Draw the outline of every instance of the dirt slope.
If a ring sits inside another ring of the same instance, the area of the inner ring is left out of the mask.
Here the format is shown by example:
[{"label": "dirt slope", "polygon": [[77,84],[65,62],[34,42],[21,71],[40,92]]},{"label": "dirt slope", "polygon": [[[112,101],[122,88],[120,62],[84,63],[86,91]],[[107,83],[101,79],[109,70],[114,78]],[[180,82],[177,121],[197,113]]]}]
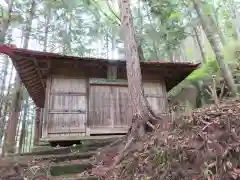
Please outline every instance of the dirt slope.
[{"label": "dirt slope", "polygon": [[[189,116],[183,116],[171,122],[170,129],[163,132],[157,129],[155,132],[150,134],[139,143],[142,145],[134,149],[131,154],[128,155],[121,164],[101,178],[106,179],[116,179],[133,180],[137,179],[150,180],[205,180],[213,180],[217,179],[221,180],[240,179],[240,101],[234,100],[227,100],[218,105],[212,105],[205,108],[198,109]],[[110,156],[105,155],[108,159],[102,159],[101,164],[97,167],[102,167],[106,166],[104,162],[109,162]],[[94,174],[98,174],[95,168],[92,173]]]}]

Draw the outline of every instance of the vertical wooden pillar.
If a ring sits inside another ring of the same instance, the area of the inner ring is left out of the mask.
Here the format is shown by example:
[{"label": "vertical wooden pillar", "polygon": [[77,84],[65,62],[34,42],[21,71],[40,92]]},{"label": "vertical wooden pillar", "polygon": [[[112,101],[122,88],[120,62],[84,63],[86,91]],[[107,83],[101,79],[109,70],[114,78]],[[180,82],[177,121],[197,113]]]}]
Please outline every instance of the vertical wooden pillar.
[{"label": "vertical wooden pillar", "polygon": [[107,72],[107,79],[116,80],[117,78],[117,66],[113,64],[109,64],[111,65],[108,65]]},{"label": "vertical wooden pillar", "polygon": [[40,134],[41,128],[40,130],[41,125],[40,125],[41,123],[40,118],[41,120],[40,116],[41,118],[41,109],[40,107],[36,107],[35,114],[36,114],[35,117],[35,130],[34,141],[34,145],[37,145],[39,142],[40,136],[41,132]]},{"label": "vertical wooden pillar", "polygon": [[40,117],[39,130],[39,138],[43,137],[42,136],[42,130],[43,120],[43,116],[44,110],[42,107],[40,110]]}]

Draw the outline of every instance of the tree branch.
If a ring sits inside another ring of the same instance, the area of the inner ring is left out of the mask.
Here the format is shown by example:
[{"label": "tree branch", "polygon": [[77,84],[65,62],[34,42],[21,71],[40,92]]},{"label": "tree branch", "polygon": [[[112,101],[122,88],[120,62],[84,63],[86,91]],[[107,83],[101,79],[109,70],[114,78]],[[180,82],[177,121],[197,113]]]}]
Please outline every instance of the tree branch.
[{"label": "tree branch", "polygon": [[120,18],[113,10],[110,5],[109,0],[107,0],[107,5],[112,14],[120,21],[118,23],[120,27],[121,18],[120,20]]}]

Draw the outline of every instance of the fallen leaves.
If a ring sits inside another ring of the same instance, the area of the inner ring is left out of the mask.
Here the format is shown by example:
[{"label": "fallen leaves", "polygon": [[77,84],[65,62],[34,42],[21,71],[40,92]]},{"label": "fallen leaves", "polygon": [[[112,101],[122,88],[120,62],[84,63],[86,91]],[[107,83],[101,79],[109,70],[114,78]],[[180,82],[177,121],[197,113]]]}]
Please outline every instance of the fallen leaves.
[{"label": "fallen leaves", "polygon": [[[139,143],[143,144],[142,148],[135,149],[135,152],[126,157],[125,160],[129,162],[127,166],[123,163],[116,167],[105,179],[119,179],[132,180],[142,174],[152,180],[164,179],[179,180],[216,180],[236,179],[240,178],[240,102],[236,100],[228,100],[216,105],[212,105],[196,110],[190,115],[180,117],[172,122],[168,132],[161,132],[161,130],[157,128],[154,132],[144,137]],[[138,157],[134,155],[138,153]]]}]

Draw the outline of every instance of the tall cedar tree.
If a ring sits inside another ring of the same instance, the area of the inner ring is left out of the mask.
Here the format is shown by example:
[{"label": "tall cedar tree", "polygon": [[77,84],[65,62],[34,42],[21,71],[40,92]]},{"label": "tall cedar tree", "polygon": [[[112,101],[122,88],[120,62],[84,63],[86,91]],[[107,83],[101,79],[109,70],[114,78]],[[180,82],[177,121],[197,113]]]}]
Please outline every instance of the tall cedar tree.
[{"label": "tall cedar tree", "polygon": [[126,55],[126,64],[128,83],[128,96],[129,106],[128,118],[132,121],[132,125],[127,135],[124,140],[126,140],[124,148],[121,150],[112,165],[108,170],[108,171],[116,166],[123,158],[123,157],[127,155],[137,141],[138,141],[147,133],[147,129],[154,129],[154,124],[158,122],[163,122],[157,120],[163,120],[162,118],[156,117],[144,95],[144,92],[142,82],[142,77],[140,65],[140,61],[137,42],[136,41],[133,24],[133,20],[130,7],[130,0],[119,0],[119,6],[121,14],[121,29],[125,37],[124,43],[125,47]]}]

